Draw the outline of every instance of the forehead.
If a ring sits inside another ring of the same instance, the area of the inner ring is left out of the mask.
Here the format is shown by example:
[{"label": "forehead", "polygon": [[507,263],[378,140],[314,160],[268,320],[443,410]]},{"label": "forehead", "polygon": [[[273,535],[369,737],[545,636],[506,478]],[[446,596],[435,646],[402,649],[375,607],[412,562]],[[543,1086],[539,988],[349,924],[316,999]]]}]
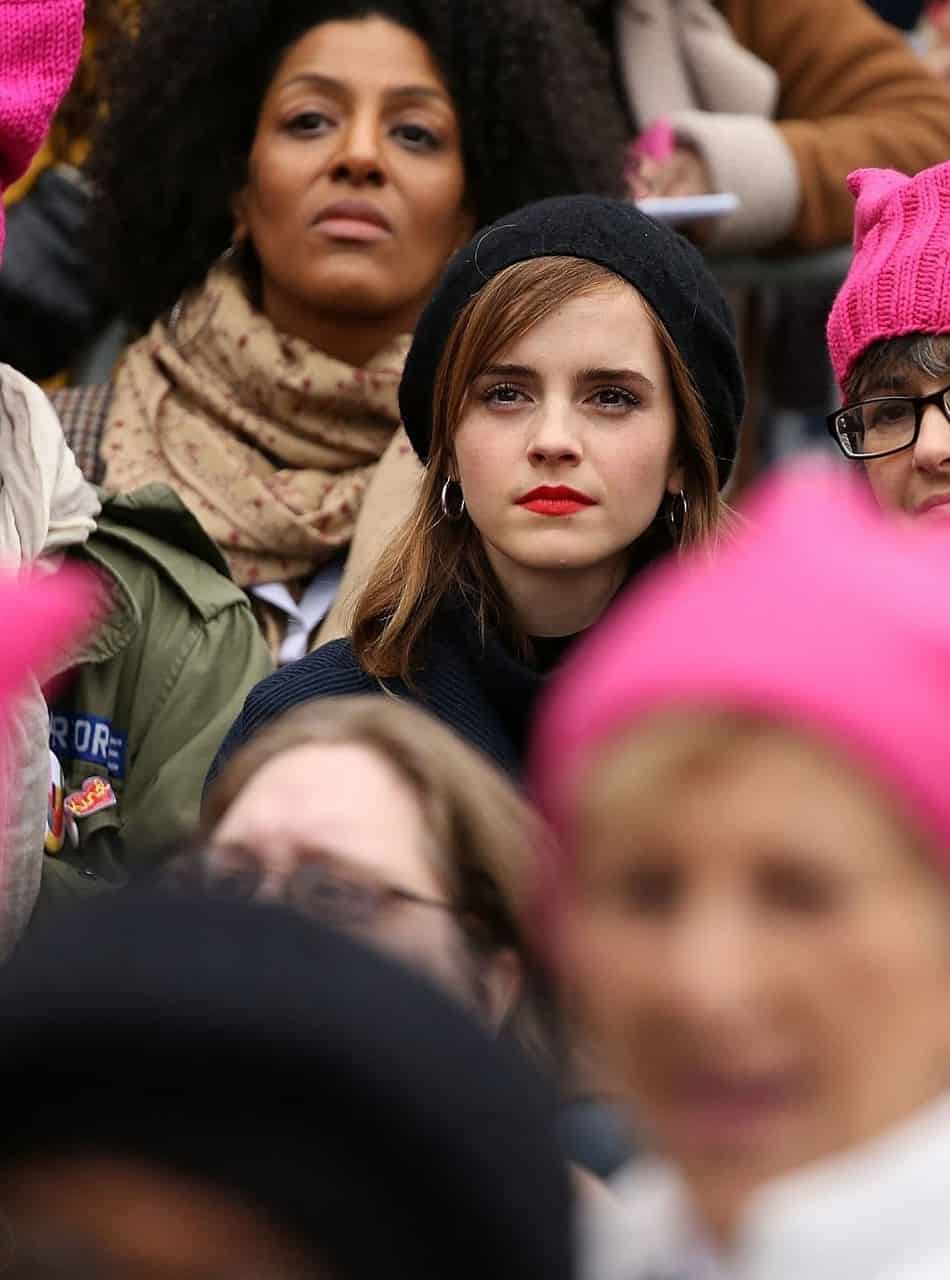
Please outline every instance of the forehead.
[{"label": "forehead", "polygon": [[413,87],[437,90],[448,97],[447,90],[429,47],[419,35],[390,19],[378,15],[365,18],[327,21],[312,28],[292,44],[281,60],[271,85],[271,91],[281,88],[296,77],[310,75],[323,76],[341,86],[374,90],[381,94],[401,92]]},{"label": "forehead", "polygon": [[593,844],[612,846],[617,856],[643,842],[692,857],[709,870],[764,853],[795,848],[806,851],[811,859],[852,866],[856,873],[893,865],[918,844],[916,836],[898,815],[890,796],[880,791],[858,760],[814,737],[810,732],[776,723],[755,725],[718,737],[715,723],[709,732],[700,722],[697,743],[690,743],[686,721],[672,738],[665,739],[663,722],[610,746],[592,767],[582,794],[581,821]]},{"label": "forehead", "polygon": [[645,302],[632,287],[620,282],[606,282],[589,292],[569,299],[505,349],[499,358],[543,370],[554,366],[578,369],[634,367],[645,372],[663,367],[665,363],[661,345]]}]

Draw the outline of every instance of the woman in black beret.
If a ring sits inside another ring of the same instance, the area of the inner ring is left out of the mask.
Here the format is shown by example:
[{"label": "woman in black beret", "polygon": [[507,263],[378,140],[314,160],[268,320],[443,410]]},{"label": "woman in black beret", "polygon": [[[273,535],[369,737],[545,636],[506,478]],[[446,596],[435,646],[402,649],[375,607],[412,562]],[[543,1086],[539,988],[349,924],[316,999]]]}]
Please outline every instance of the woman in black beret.
[{"label": "woman in black beret", "polygon": [[350,639],[335,641],[264,681],[251,692],[218,760],[263,723],[293,704],[326,695],[386,690],[422,703],[515,776],[520,773],[524,736],[537,693],[574,638],[594,624],[622,586],[671,546],[683,549],[716,536],[724,509],[720,495],[735,455],[745,395],[732,318],[698,251],[680,236],[618,200],[579,195],[540,202],[497,221],[455,256],[419,322],[399,391],[405,430],[427,470],[416,506],[357,600]]}]

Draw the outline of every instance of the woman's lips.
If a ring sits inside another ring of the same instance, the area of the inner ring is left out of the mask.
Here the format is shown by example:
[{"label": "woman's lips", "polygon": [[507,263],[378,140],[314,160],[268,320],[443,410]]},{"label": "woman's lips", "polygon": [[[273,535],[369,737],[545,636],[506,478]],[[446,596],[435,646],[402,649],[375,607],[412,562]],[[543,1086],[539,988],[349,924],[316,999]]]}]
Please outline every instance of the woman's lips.
[{"label": "woman's lips", "polygon": [[928,516],[942,518],[950,518],[950,494],[943,494],[927,500],[918,506],[915,513],[917,517]]},{"label": "woman's lips", "polygon": [[516,501],[518,505],[537,514],[548,516],[562,516],[573,515],[595,504],[593,499],[579,492],[564,486],[542,486],[531,491]]},{"label": "woman's lips", "polygon": [[392,226],[382,211],[368,201],[354,200],[343,200],[328,206],[316,217],[315,224],[318,230],[332,239],[363,243],[372,243],[389,238],[392,234]]},{"label": "woman's lips", "polygon": [[792,1108],[804,1099],[805,1081],[789,1074],[756,1079],[738,1080],[716,1075],[703,1075],[692,1078],[674,1091],[669,1103],[669,1114],[678,1133],[678,1141],[694,1148],[712,1147],[723,1148],[758,1144],[778,1121],[787,1116]]}]

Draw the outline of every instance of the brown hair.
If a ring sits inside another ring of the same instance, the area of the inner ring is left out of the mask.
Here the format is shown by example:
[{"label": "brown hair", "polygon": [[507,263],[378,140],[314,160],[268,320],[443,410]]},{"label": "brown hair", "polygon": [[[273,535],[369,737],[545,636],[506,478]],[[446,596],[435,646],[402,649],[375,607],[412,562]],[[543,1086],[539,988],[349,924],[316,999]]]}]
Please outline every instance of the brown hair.
[{"label": "brown hair", "polygon": [[931,378],[940,378],[950,373],[950,334],[935,334],[913,333],[892,338],[881,339],[871,345],[857,358],[842,388],[847,402],[852,403],[870,394],[886,394],[896,379],[909,373],[919,373]]},{"label": "brown hair", "polygon": [[[420,649],[440,601],[453,589],[470,605],[482,629],[498,628],[519,647],[525,643],[485,553],[478,530],[467,516],[457,521],[445,520],[441,507],[442,486],[452,473],[453,440],[472,382],[496,356],[571,299],[589,294],[609,282],[627,284],[612,272],[587,260],[565,257],[547,257],[514,264],[492,278],[458,316],[447,341],[436,378],[430,459],[414,510],[381,557],[356,606],[352,626],[352,647],[362,669],[376,678],[399,677],[409,682]],[[714,536],[725,508],[720,496],[710,423],[690,372],[659,316],[644,302],[668,364],[676,408],[687,515],[679,544],[684,548]],[[656,531],[651,527],[637,543],[655,542]]]},{"label": "brown hair", "polygon": [[511,946],[522,964],[524,994],[509,1027],[528,1050],[541,1059],[557,1052],[558,1029],[550,986],[528,942],[522,925],[533,888],[535,856],[540,843],[540,821],[535,812],[494,765],[434,717],[404,701],[386,695],[319,698],[292,709],[264,727],[231,757],[210,789],[203,807],[198,846],[211,844],[214,830],[257,772],[276,757],[302,746],[361,745],[375,752],[413,789],[424,815],[437,872],[455,906],[464,933],[475,949],[487,953]]}]

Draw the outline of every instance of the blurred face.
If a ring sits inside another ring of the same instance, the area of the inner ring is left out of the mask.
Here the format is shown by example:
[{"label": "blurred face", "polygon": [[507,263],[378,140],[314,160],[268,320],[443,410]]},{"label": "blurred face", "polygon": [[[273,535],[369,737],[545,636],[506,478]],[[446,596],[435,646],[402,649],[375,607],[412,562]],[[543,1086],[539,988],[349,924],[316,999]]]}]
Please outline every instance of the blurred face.
[{"label": "blurred face", "polygon": [[49,1274],[114,1275],[133,1280],[218,1280],[223,1276],[251,1280],[265,1275],[273,1280],[331,1280],[331,1274],[305,1250],[230,1192],[132,1160],[100,1156],[68,1156],[30,1161],[4,1174],[0,1187],[5,1234],[3,1245],[25,1253],[24,1275],[30,1274],[29,1259],[38,1259],[37,1274],[45,1274],[41,1259],[51,1260]]},{"label": "blurred face", "polygon": [[578,895],[567,923],[567,966],[594,1037],[666,1153],[679,1166],[709,1227],[728,1238],[751,1193],[765,1181],[869,1139],[937,1096],[946,1087],[950,1065],[950,917],[945,893],[917,848],[856,772],[797,738],[775,731],[730,748],[728,757],[643,793],[630,784],[631,755],[613,753],[592,778],[582,804]]},{"label": "blurred face", "polygon": [[608,283],[588,295],[573,298],[505,350],[472,384],[454,442],[455,464],[469,515],[480,532],[489,559],[503,586],[516,602],[527,581],[557,597],[570,579],[573,590],[583,591],[583,579],[602,584],[605,604],[624,578],[630,547],[654,519],[665,495],[683,487],[676,456],[676,411],[666,360],[641,297],[630,286]]},{"label": "blurred face", "polygon": [[349,887],[374,893],[376,907],[360,915],[359,928],[385,949],[422,968],[459,995],[469,996],[472,978],[461,932],[450,907],[447,887],[436,871],[436,852],[415,793],[376,752],[356,744],[303,746],[288,751],[263,764],[229,808],[213,834],[214,845],[221,846],[218,864],[222,871],[228,868],[228,848],[248,851],[265,875],[260,887],[261,895],[280,895],[289,878],[309,866],[327,873],[338,897]]},{"label": "blurred face", "polygon": [[452,100],[423,40],[381,16],[317,25],[287,52],[264,98],[249,161],[249,183],[237,200],[238,236],[249,235],[261,264],[264,311],[281,331],[321,341],[320,319],[332,318],[339,328],[358,323],[397,334],[411,330],[449,254],[468,238],[474,222],[467,208],[459,122]]},{"label": "blurred face", "polygon": [[[914,446],[887,457],[869,460],[864,464],[869,482],[877,502],[882,508],[929,520],[950,518],[950,422],[939,406],[930,404],[924,410],[917,441]],[[950,384],[950,377],[930,378],[918,371],[909,371],[904,378],[888,380],[887,387],[869,390],[861,399],[890,394],[919,396],[928,395]]]}]

